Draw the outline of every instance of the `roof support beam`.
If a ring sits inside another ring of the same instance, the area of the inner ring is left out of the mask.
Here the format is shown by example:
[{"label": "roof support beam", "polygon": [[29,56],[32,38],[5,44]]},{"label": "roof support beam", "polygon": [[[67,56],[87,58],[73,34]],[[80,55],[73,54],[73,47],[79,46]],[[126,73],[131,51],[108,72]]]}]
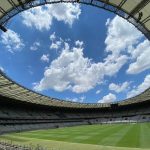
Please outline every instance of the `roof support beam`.
[{"label": "roof support beam", "polygon": [[22,1],[23,0],[18,0],[19,4],[22,8],[23,9],[24,9],[24,5]]},{"label": "roof support beam", "polygon": [[0,30],[4,31],[2,32],[7,32],[7,30],[4,26],[0,25]]},{"label": "roof support beam", "polygon": [[130,16],[133,16],[137,14],[138,12],[139,14],[139,11],[145,7],[150,1],[150,0],[143,0],[131,11]]},{"label": "roof support beam", "polygon": [[127,0],[122,0],[119,5],[120,8],[124,5]]},{"label": "roof support beam", "polygon": [[7,14],[7,13],[1,6],[0,8],[0,12],[3,14]]},{"label": "roof support beam", "polygon": [[126,2],[128,0],[122,0],[118,6],[116,7],[116,11],[114,12],[118,12],[121,8]]},{"label": "roof support beam", "polygon": [[142,23],[145,23],[149,21],[150,19],[150,14],[148,17],[143,20],[142,19]]},{"label": "roof support beam", "polygon": [[19,11],[16,5],[13,1],[14,0],[8,0],[8,1],[12,6],[14,8]]}]

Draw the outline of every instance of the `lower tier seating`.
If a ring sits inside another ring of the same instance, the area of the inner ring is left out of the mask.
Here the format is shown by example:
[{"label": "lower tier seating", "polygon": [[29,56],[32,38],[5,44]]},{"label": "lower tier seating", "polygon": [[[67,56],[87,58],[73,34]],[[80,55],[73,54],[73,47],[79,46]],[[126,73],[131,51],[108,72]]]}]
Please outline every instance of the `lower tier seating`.
[{"label": "lower tier seating", "polygon": [[67,126],[71,126],[89,124],[103,124],[108,123],[106,124],[115,123],[125,123],[146,122],[150,122],[150,102],[145,104],[146,103],[137,104],[126,106],[119,106],[114,108],[110,108],[88,109],[59,108],[55,107],[55,108],[43,106],[41,106],[34,104],[22,103],[18,103],[14,101],[9,102],[9,103],[4,100],[0,100],[0,134],[11,132],[18,132],[26,130],[31,130],[49,128],[55,128]]}]

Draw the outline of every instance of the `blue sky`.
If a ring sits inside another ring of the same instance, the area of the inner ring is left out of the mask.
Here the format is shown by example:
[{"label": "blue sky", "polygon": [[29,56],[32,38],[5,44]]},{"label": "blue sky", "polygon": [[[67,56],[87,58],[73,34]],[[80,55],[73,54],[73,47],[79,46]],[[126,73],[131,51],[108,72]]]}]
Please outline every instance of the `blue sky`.
[{"label": "blue sky", "polygon": [[57,4],[55,5],[48,5],[29,10],[18,15],[8,22],[7,27],[9,29],[7,33],[0,32],[1,41],[0,42],[0,68],[11,78],[18,83],[28,88],[49,96],[72,101],[89,103],[106,102],[112,102],[125,99],[139,94],[150,86],[150,59],[146,56],[150,56],[150,42],[133,26],[123,19],[111,13],[101,9],[85,5],[67,4]]}]

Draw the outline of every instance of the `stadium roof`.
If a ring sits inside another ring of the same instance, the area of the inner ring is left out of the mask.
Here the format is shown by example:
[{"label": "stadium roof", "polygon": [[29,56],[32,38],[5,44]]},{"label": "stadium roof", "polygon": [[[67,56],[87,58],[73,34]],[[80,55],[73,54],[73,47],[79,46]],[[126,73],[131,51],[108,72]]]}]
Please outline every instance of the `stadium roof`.
[{"label": "stadium roof", "polygon": [[[61,100],[54,98],[48,97],[30,90],[20,85],[8,78],[5,74],[0,71],[0,95],[13,99],[26,102],[32,103],[49,106],[59,107],[78,108],[103,108],[110,107],[112,103],[97,103],[93,104],[87,103],[81,103],[73,102],[69,101]],[[146,90],[146,91],[139,95],[129,99],[118,102],[115,102],[120,106],[126,105],[130,104],[137,103],[150,100],[150,88]]]},{"label": "stadium roof", "polygon": [[[6,32],[5,27],[7,23],[12,17],[21,12],[30,8],[46,4],[49,4],[65,2],[77,2],[94,6],[113,12],[118,15],[124,18],[131,23],[136,27],[150,40],[150,0],[0,0],[0,29]],[[78,108],[93,108],[106,107],[110,107],[111,103],[95,104],[89,104],[70,102],[62,100],[61,101],[55,98],[48,97],[37,93],[30,90],[16,83],[10,79],[3,73],[0,70],[0,95],[12,98],[17,100],[22,101],[44,105],[61,107]],[[122,101],[118,102],[118,105],[125,105],[150,100],[150,88],[141,94],[132,98]]]},{"label": "stadium roof", "polygon": [[70,2],[74,3],[77,2],[94,6],[113,12],[118,15],[124,18],[134,25],[135,26],[149,39],[150,39],[150,0],[1,0],[0,3],[0,27],[4,32],[5,30],[5,22],[6,24],[8,20],[17,14],[21,12],[30,8],[46,4],[60,3],[65,2],[67,3]]}]

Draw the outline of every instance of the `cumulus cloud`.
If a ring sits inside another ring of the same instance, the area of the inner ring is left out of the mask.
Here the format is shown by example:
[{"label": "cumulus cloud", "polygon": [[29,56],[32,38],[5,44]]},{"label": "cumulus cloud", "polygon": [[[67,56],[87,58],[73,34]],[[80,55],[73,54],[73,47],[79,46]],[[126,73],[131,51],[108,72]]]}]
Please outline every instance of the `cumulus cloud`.
[{"label": "cumulus cloud", "polygon": [[133,97],[143,92],[150,87],[150,74],[146,76],[145,77],[145,78],[143,82],[139,85],[129,92],[128,91],[127,98],[129,98]]},{"label": "cumulus cloud", "polygon": [[24,46],[23,40],[20,38],[20,35],[12,30],[9,29],[7,32],[3,32],[1,35],[1,42],[5,45],[9,52],[10,51],[12,53],[16,52],[17,51],[21,51],[21,50]]},{"label": "cumulus cloud", "polygon": [[50,40],[52,41],[56,39],[56,33],[54,31],[50,36]]},{"label": "cumulus cloud", "polygon": [[106,51],[115,53],[116,55],[120,54],[121,51],[125,51],[126,50],[133,45],[137,43],[138,43],[139,39],[143,36],[140,31],[139,31],[131,24],[124,19],[118,16],[117,16],[112,19],[113,20],[108,19],[106,23],[107,29],[108,27],[107,36],[105,41],[106,47]]},{"label": "cumulus cloud", "polygon": [[55,49],[56,50],[60,48],[61,48],[61,47],[63,40],[61,38],[57,37],[56,36],[54,31],[53,34],[50,35],[51,45],[50,44],[50,49]]},{"label": "cumulus cloud", "polygon": [[[56,35],[54,31],[50,36],[51,43],[50,48],[50,49],[54,49],[57,50],[61,48],[64,44],[68,44],[65,42],[70,42],[70,39],[66,39],[65,41],[61,38],[57,36]],[[84,41],[80,41],[78,40],[76,41],[75,42],[75,46],[78,47],[82,48],[84,43],[82,42]]]},{"label": "cumulus cloud", "polygon": [[86,97],[84,96],[82,96],[78,98],[68,98],[67,96],[66,100],[70,101],[75,102],[83,103]]},{"label": "cumulus cloud", "polygon": [[[73,92],[77,93],[81,93],[89,91],[89,90],[94,88],[97,84],[99,84],[103,83],[103,77],[107,75],[112,76],[118,72],[119,70],[123,65],[126,60],[126,57],[122,56],[115,57],[114,61],[112,57],[106,57],[103,62],[94,63],[90,58],[84,57],[83,50],[83,45],[84,45],[82,41],[76,41],[74,47],[70,47],[69,43],[62,41],[64,46],[61,51],[60,55],[56,59],[52,61],[49,67],[47,67],[44,73],[44,76],[39,83],[37,83],[35,87],[34,85],[34,90],[41,91],[47,89],[53,89],[57,91],[71,90]],[[56,37],[54,34],[50,37],[54,40]]]},{"label": "cumulus cloud", "polygon": [[[112,52],[111,58],[113,55],[114,59],[113,57],[114,60],[118,55],[123,56],[124,54],[124,58],[126,55],[126,60],[129,60],[130,63],[126,73],[131,74],[135,74],[140,73],[150,68],[150,59],[146,56],[149,56],[150,54],[150,42],[147,40],[143,40],[143,36],[144,37],[141,32],[137,30],[134,26],[122,18],[118,16],[117,16],[112,19],[113,20],[107,19],[106,25],[108,29],[107,34],[106,40],[105,41],[106,47],[106,51],[108,52]],[[125,64],[128,61],[124,61]]]},{"label": "cumulus cloud", "polygon": [[118,72],[127,61],[128,59],[129,58],[125,55],[114,55],[113,53],[109,55],[104,59],[105,73],[107,75],[112,76]]},{"label": "cumulus cloud", "polygon": [[[49,67],[45,70],[44,75],[40,82],[39,81],[33,89],[40,91],[47,89],[53,89],[57,91],[71,90],[73,92],[77,93],[81,93],[86,92],[92,89],[97,85],[103,83],[105,76],[112,76],[116,75],[119,71],[129,60],[133,59],[131,49],[133,49],[134,45],[138,45],[143,35],[138,31],[130,24],[120,17],[117,16],[113,19],[107,21],[106,25],[108,29],[107,36],[105,41],[106,47],[105,51],[108,55],[100,62],[96,63],[92,60],[84,56],[83,51],[84,42],[79,40],[75,41],[75,42],[73,47],[70,47],[69,43],[65,42],[61,38],[61,51],[60,55],[56,59],[52,61]],[[49,38],[53,41],[58,41],[54,32]],[[122,88],[121,90],[127,86],[126,84],[122,85],[117,85]],[[120,90],[115,90],[118,92]]]},{"label": "cumulus cloud", "polygon": [[58,21],[62,21],[66,24],[72,25],[74,21],[78,19],[81,13],[80,6],[78,4],[74,4],[68,3],[69,4],[64,3],[60,4],[46,5],[47,6],[33,8],[27,11],[23,12],[22,16],[23,18],[23,24],[24,24],[28,27],[34,27],[38,30],[42,31],[43,29],[48,30],[50,29],[52,24],[52,20],[55,19]]},{"label": "cumulus cloud", "polygon": [[56,41],[56,42],[51,44],[50,49],[56,49],[56,51],[59,47],[60,49],[61,43],[61,41]]},{"label": "cumulus cloud", "polygon": [[114,91],[117,93],[123,92],[124,91],[129,88],[130,83],[129,82],[125,82],[121,84],[119,84],[111,83],[109,86],[109,90]]},{"label": "cumulus cloud", "polygon": [[76,46],[82,47],[84,43],[82,42],[84,41],[79,41],[78,39],[75,43]]},{"label": "cumulus cloud", "polygon": [[0,67],[0,71],[4,72],[4,69],[1,65]]},{"label": "cumulus cloud", "polygon": [[50,66],[46,69],[44,73],[44,78],[33,88],[36,90],[42,91],[42,90],[51,88],[57,91],[63,91],[68,89],[74,92],[79,93],[85,92],[93,88],[103,77],[104,67],[102,63],[94,63],[89,59],[84,57],[83,54],[83,48],[79,47],[75,47],[71,48],[70,47],[68,43],[64,43],[64,48],[61,53],[59,57],[51,62]]},{"label": "cumulus cloud", "polygon": [[81,10],[79,4],[73,4],[69,3],[67,4],[63,3],[60,5],[61,4],[51,5],[49,6],[49,10],[50,10],[54,18],[55,18],[59,21],[63,21],[67,24],[72,25],[75,20],[78,19],[79,19],[79,15],[81,14]]},{"label": "cumulus cloud", "polygon": [[41,57],[41,61],[46,62],[48,63],[49,61],[49,54],[43,54]]},{"label": "cumulus cloud", "polygon": [[30,46],[30,50],[36,51],[36,49],[37,51],[40,46],[40,42],[36,42],[38,41],[34,42],[32,46]]},{"label": "cumulus cloud", "polygon": [[127,73],[130,74],[135,74],[139,73],[148,69],[150,69],[150,60],[148,56],[150,56],[150,42],[147,40],[144,41],[138,45],[135,49],[133,49],[131,54],[133,59],[134,60],[135,60],[134,62],[130,64],[128,70],[127,68]]},{"label": "cumulus cloud", "polygon": [[23,18],[23,24],[24,24],[28,27],[34,27],[39,30],[42,31],[44,29],[48,30],[49,29],[50,29],[52,22],[52,16],[47,12],[49,12],[48,9],[47,9],[44,7],[36,7],[38,8],[33,8],[27,11],[23,12],[22,16]]},{"label": "cumulus cloud", "polygon": [[116,100],[116,95],[115,95],[111,93],[109,93],[109,94],[105,96],[100,100],[99,99],[98,103],[109,103],[117,101]]},{"label": "cumulus cloud", "polygon": [[98,90],[97,89],[96,94],[98,94],[102,91],[100,90]]}]

